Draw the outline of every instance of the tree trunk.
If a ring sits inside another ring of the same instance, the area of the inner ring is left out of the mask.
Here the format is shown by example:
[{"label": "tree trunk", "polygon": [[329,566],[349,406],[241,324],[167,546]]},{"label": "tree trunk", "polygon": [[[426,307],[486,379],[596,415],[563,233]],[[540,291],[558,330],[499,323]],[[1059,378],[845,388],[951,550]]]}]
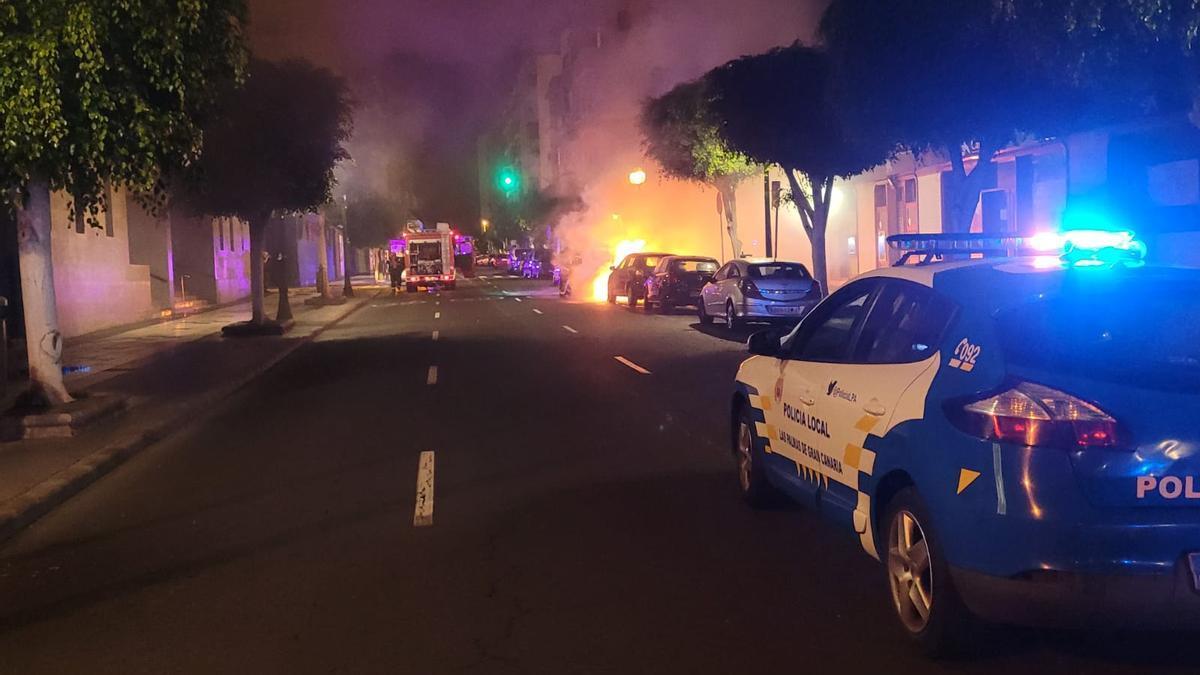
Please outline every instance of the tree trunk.
[{"label": "tree trunk", "polygon": [[329,287],[327,237],[326,234],[326,226],[322,215],[320,224],[317,244],[318,248],[318,265],[316,279],[317,291],[320,296],[327,299],[330,297]]},{"label": "tree trunk", "polygon": [[342,257],[344,281],[343,286],[343,296],[347,298],[354,297],[354,293],[351,279],[349,258],[351,253],[350,241],[348,235],[348,229],[345,229],[343,237],[343,252]]},{"label": "tree trunk", "polygon": [[948,233],[966,233],[970,231],[975,212],[978,206],[982,191],[994,183],[996,167],[992,160],[995,151],[990,144],[980,143],[979,160],[970,173],[966,173],[963,151],[948,150],[952,167],[949,184],[942,187],[949,195],[948,201],[949,212],[944,220],[943,230]]},{"label": "tree trunk", "polygon": [[731,241],[733,259],[741,259],[743,255],[743,245],[738,234],[738,227],[736,213],[736,185],[731,180],[721,180],[715,185],[720,195],[724,205],[723,211],[725,219],[725,225]]},{"label": "tree trunk", "polygon": [[290,270],[288,268],[288,260],[283,253],[279,253],[275,259],[276,269],[277,288],[279,294],[276,321],[282,323],[291,320],[293,316],[292,310],[290,305],[289,292]]},{"label": "tree trunk", "polygon": [[33,179],[28,184],[28,197],[17,210],[19,261],[29,366],[30,392],[35,402],[51,405],[63,404],[73,400],[64,386],[62,368],[62,336],[59,330],[53,272],[51,233],[50,187],[46,179]]},{"label": "tree trunk", "polygon": [[812,196],[805,192],[797,179],[795,169],[784,167],[793,199],[797,206],[812,248],[813,276],[820,284],[824,292],[828,293],[829,289],[827,262],[826,236],[834,178],[820,179],[809,178],[809,182],[812,187]]},{"label": "tree trunk", "polygon": [[252,316],[251,322],[257,324],[265,323],[264,294],[264,266],[263,256],[265,239],[270,213],[256,214],[249,218],[251,248],[250,256]]}]

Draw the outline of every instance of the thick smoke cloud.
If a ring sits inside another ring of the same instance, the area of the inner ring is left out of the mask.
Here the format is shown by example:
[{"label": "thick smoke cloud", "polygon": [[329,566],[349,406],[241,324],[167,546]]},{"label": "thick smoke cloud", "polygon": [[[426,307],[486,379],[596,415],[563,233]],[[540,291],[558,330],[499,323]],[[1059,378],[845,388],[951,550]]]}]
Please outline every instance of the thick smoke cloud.
[{"label": "thick smoke cloud", "polygon": [[409,177],[423,202],[420,215],[428,219],[471,222],[478,214],[474,139],[501,112],[521,55],[558,50],[565,29],[578,34],[613,29],[619,10],[633,18],[627,41],[588,64],[592,123],[584,124],[574,147],[581,192],[593,193],[590,213],[609,209],[592,184],[641,160],[636,128],[629,126],[641,101],[730,58],[811,36],[822,0],[524,0],[251,0],[251,40],[256,51],[269,58],[306,57],[346,75],[360,104],[355,141],[350,146],[356,161],[343,172],[344,188],[351,190],[395,190],[399,177]]}]

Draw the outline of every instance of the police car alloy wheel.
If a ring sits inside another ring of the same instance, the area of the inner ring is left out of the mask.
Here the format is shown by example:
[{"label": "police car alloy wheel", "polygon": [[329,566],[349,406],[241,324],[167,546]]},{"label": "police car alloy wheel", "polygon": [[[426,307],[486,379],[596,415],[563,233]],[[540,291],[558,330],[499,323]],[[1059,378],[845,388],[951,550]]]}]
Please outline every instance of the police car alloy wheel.
[{"label": "police car alloy wheel", "polygon": [[734,448],[740,489],[743,497],[748,504],[755,508],[769,505],[775,500],[776,492],[768,480],[761,462],[761,453],[756,450],[752,428],[753,423],[747,407],[743,407],[739,414],[736,431]]},{"label": "police car alloy wheel", "polygon": [[893,600],[898,615],[902,623],[910,632],[918,633],[927,627],[932,608],[933,579],[928,542],[917,518],[907,510],[899,510],[894,515],[889,530],[887,561]]},{"label": "police car alloy wheel", "polygon": [[934,657],[961,653],[969,644],[969,638],[980,627],[958,596],[950,577],[949,570],[923,501],[913,487],[901,489],[891,500],[884,521],[887,525],[883,555],[893,609],[906,633],[926,655]]},{"label": "police car alloy wheel", "polygon": [[740,322],[736,314],[733,303],[727,303],[725,316],[726,322],[726,327],[731,330],[735,329],[740,327]]}]

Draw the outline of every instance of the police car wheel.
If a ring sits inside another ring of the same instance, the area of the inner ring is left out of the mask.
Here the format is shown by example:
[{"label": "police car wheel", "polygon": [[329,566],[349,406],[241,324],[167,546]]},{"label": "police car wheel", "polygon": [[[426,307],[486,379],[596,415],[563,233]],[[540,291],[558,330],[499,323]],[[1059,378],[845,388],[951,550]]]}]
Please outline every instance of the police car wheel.
[{"label": "police car wheel", "polygon": [[698,304],[697,312],[700,323],[704,325],[710,325],[715,321],[712,315],[708,314],[704,301],[701,299]]},{"label": "police car wheel", "polygon": [[762,452],[756,449],[752,430],[754,422],[751,418],[748,408],[743,407],[739,415],[735,438],[734,453],[738,471],[739,487],[744,500],[752,507],[758,508],[770,505],[776,496],[775,490],[766,477],[762,461]]},{"label": "police car wheel", "polygon": [[939,543],[930,528],[930,519],[922,501],[914,488],[904,488],[894,497],[887,508],[887,529],[884,556],[890,594],[897,618],[908,636],[930,657],[956,653],[963,649],[973,621],[956,593]]}]

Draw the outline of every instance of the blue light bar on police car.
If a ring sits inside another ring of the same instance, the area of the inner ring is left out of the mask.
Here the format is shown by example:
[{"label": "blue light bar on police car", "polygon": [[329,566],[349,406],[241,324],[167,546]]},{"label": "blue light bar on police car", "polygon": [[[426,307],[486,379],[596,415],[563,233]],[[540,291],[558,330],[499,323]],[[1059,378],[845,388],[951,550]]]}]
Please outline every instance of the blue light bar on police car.
[{"label": "blue light bar on police car", "polygon": [[947,255],[1022,256],[1060,256],[1065,263],[1078,264],[1088,262],[1111,263],[1141,262],[1146,254],[1145,244],[1137,239],[1131,230],[1097,230],[1079,229],[1060,232],[1043,232],[1032,235],[973,233],[907,234],[888,236],[887,241],[889,246],[903,254],[896,264],[903,265],[911,258],[921,256],[924,263]]},{"label": "blue light bar on police car", "polygon": [[905,234],[888,236],[887,241],[892,248],[902,252],[910,252],[936,254],[945,253],[966,253],[1036,251],[1031,238],[1017,235],[1003,235],[980,233],[939,233],[937,234]]}]

